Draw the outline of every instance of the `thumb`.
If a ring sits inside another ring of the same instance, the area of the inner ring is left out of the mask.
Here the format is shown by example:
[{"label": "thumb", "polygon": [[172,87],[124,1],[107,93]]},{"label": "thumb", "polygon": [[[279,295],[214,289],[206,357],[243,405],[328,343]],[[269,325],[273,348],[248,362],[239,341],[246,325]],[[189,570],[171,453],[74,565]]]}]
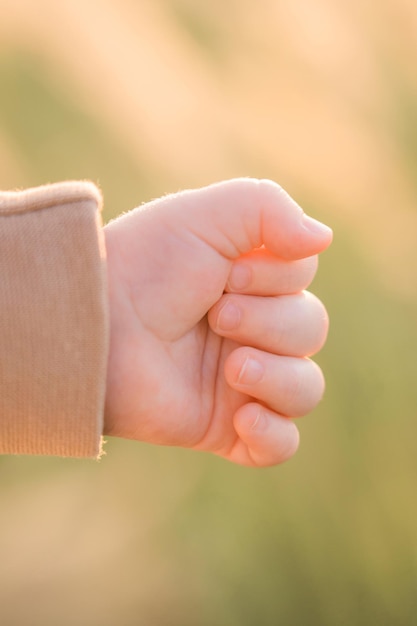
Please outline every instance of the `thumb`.
[{"label": "thumb", "polygon": [[135,308],[148,327],[156,330],[161,336],[176,337],[181,336],[196,324],[221,296],[224,290],[233,260],[255,248],[264,246],[277,256],[290,260],[312,256],[324,250],[331,243],[332,233],[329,228],[307,217],[300,208],[281,187],[272,181],[249,179],[235,179],[195,190],[185,191],[153,201],[117,219],[106,227],[106,238],[109,262],[116,256],[120,259],[116,266],[121,269],[122,283],[128,286],[129,293],[135,297]]},{"label": "thumb", "polygon": [[[275,182],[268,180],[246,179],[242,178],[219,183],[203,188],[181,193],[181,208],[177,214],[186,230],[191,230],[225,257],[231,260],[263,245],[280,258],[292,260],[308,257],[321,252],[331,244],[332,232],[330,228],[305,214],[296,202]],[[171,196],[165,199],[168,203],[179,196]]]}]

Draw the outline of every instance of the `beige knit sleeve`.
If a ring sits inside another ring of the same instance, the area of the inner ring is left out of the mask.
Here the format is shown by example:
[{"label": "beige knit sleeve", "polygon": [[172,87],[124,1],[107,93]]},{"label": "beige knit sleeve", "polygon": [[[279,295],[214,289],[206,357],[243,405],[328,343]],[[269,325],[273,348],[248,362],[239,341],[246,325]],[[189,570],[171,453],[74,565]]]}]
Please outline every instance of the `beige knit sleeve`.
[{"label": "beige knit sleeve", "polygon": [[96,457],[100,455],[108,343],[108,312],[104,241],[100,213],[102,202],[100,193],[92,183],[68,182],[17,192],[0,192],[0,454],[36,454],[81,457]]}]

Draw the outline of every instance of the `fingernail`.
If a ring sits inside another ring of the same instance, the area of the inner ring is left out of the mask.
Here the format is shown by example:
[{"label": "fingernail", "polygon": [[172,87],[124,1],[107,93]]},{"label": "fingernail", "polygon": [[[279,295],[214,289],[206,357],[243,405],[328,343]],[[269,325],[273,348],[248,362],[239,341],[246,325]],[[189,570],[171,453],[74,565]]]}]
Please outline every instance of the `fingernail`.
[{"label": "fingernail", "polygon": [[233,264],[232,268],[229,276],[228,285],[232,291],[238,291],[246,288],[249,286],[251,277],[251,271],[247,265],[239,264]]},{"label": "fingernail", "polygon": [[267,425],[267,418],[265,414],[260,408],[253,423],[251,426],[251,430],[255,430],[260,431],[265,430],[265,429]]},{"label": "fingernail", "polygon": [[217,326],[220,330],[225,331],[230,331],[235,329],[239,326],[240,322],[241,314],[239,308],[234,304],[230,302],[226,302],[226,303],[220,310],[217,320]]},{"label": "fingernail", "polygon": [[248,385],[255,384],[261,380],[264,373],[264,369],[263,365],[256,360],[250,357],[247,357],[241,369],[237,379],[237,384]]},{"label": "fingernail", "polygon": [[310,232],[314,234],[328,235],[332,235],[332,229],[326,225],[319,221],[303,213],[302,219],[302,223],[305,228]]}]

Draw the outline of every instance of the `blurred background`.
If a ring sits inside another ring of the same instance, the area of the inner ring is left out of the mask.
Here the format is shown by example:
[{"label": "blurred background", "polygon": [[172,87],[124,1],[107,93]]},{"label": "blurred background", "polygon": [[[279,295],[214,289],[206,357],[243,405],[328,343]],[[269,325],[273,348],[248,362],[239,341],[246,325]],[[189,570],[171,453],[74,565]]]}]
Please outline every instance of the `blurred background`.
[{"label": "blurred background", "polygon": [[413,0],[256,0],[0,0],[0,189],[14,189],[67,179],[89,178],[101,186],[105,200],[104,220],[162,194],[235,176],[270,177],[281,183],[309,213],[329,223],[335,230],[335,244],[323,256],[313,290],[325,301],[332,321],[328,344],[317,359],[327,375],[327,395],[313,415],[299,422],[302,439],[298,455],[285,466],[259,471],[236,467],[214,457],[181,450],[156,448],[128,441],[108,440],[106,457],[99,463],[58,459],[2,457],[0,463],[0,623],[6,626],[71,625],[129,626],[412,625],[417,623],[417,212],[417,3]]}]

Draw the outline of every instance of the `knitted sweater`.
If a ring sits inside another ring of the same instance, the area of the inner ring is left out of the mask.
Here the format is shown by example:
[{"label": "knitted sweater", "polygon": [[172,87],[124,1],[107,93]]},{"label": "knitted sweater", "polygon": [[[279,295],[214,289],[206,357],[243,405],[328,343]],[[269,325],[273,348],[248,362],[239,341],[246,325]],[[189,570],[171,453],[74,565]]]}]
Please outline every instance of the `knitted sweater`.
[{"label": "knitted sweater", "polygon": [[105,248],[100,214],[102,203],[100,192],[91,182],[65,182],[19,192],[0,192],[0,454],[35,454],[80,457],[96,457],[100,455],[108,345],[108,303],[105,267]]}]

